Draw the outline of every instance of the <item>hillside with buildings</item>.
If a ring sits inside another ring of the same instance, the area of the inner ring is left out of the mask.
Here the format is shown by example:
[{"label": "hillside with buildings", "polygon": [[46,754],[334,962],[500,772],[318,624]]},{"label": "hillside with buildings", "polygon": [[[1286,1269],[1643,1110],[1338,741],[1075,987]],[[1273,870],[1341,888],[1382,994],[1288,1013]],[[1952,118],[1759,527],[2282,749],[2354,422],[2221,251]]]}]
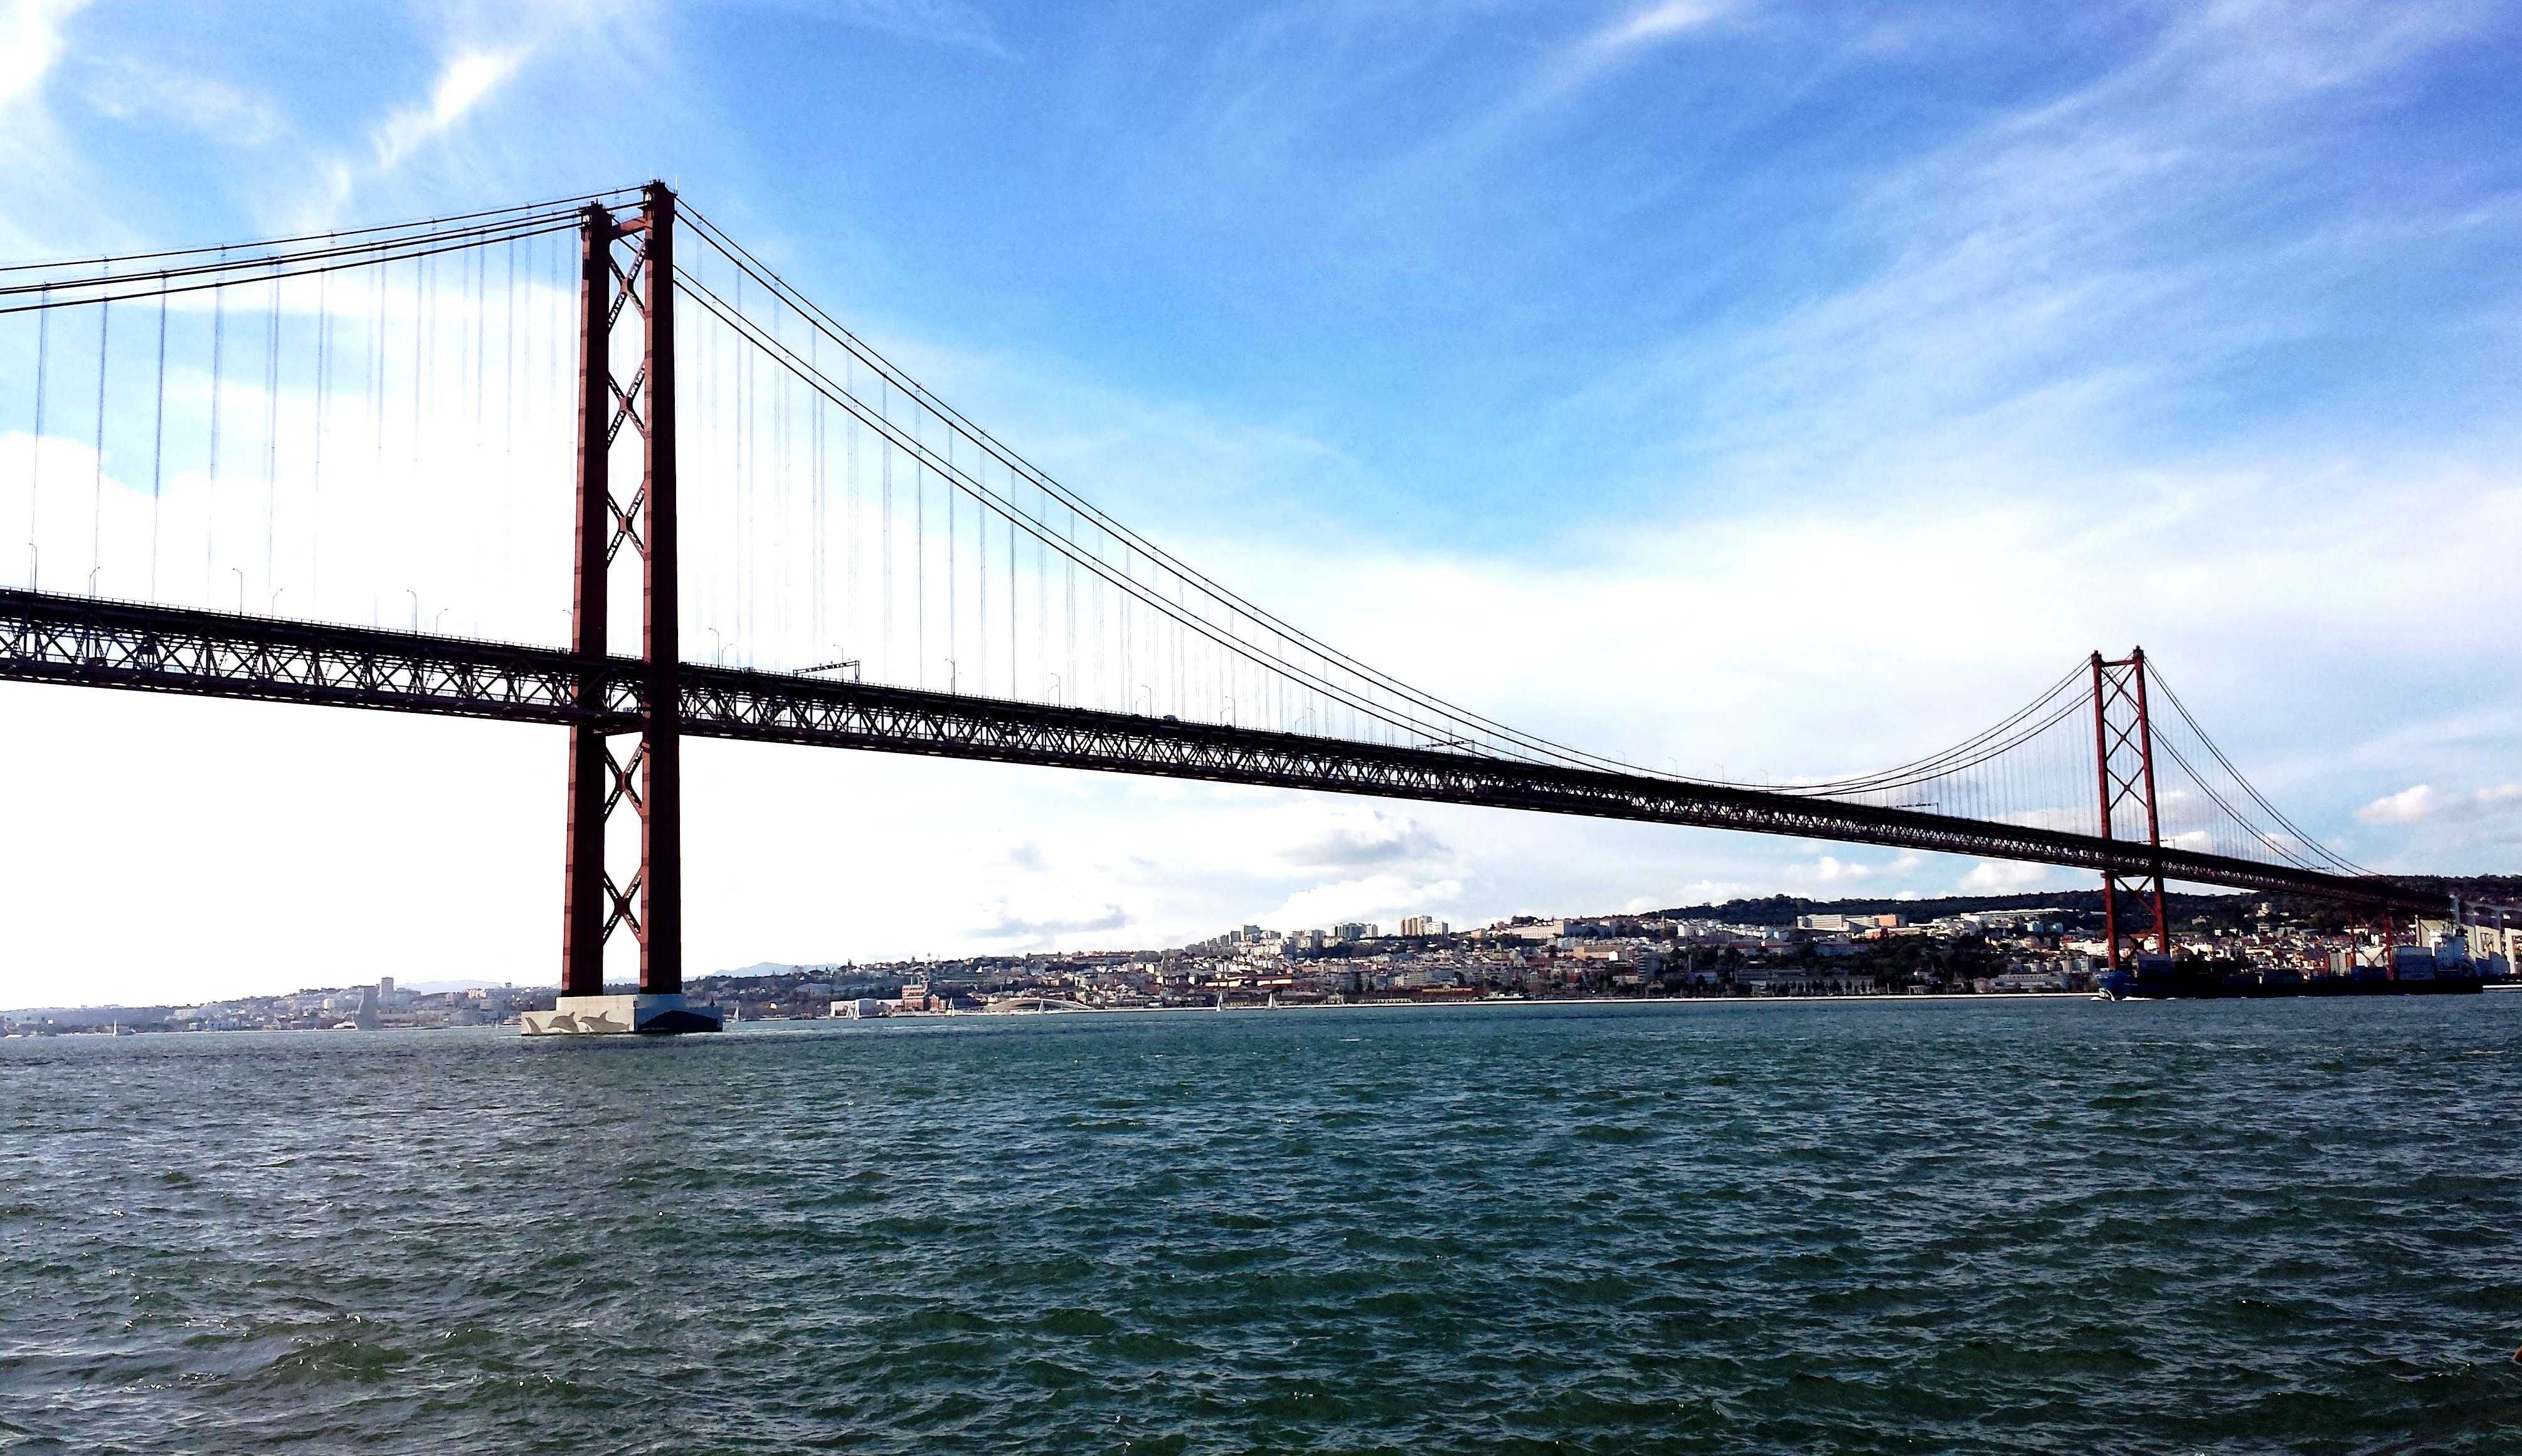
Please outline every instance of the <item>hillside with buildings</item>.
[{"label": "hillside with buildings", "polygon": [[[1431,915],[1284,930],[1246,924],[1184,946],[1027,953],[803,966],[761,965],[694,979],[688,990],[747,1021],[1012,1011],[1289,1007],[1331,1004],[1599,998],[1862,996],[2091,991],[2105,959],[2098,893],[2077,891],[2038,895],[1817,901],[1780,896],[1636,914],[1550,918],[1526,915],[1460,929]],[[2346,974],[2387,961],[2386,929],[2397,944],[2468,956],[2492,983],[2507,980],[2522,956],[2522,911],[2483,911],[2466,927],[2446,918],[2391,927],[2349,925],[2334,907],[2254,896],[2171,894],[2167,905],[2180,958],[2232,979]],[[184,1006],[55,1008],[0,1014],[10,1034],[475,1026],[507,1024],[520,1012],[550,1007],[552,989],[475,985],[425,991],[398,989],[390,978],[378,983]],[[2522,901],[2522,879],[2445,882],[2446,894]]]}]

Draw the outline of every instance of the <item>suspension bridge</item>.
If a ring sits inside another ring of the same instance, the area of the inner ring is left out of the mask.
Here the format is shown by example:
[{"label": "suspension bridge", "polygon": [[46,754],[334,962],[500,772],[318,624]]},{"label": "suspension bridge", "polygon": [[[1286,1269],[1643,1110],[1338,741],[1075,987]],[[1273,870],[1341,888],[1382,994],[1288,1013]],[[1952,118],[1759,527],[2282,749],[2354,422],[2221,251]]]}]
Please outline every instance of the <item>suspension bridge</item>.
[{"label": "suspension bridge", "polygon": [[[2109,957],[2171,951],[2165,881],[2323,897],[2376,918],[2438,909],[2440,897],[2359,867],[2309,836],[2246,780],[2141,652],[2091,653],[1985,732],[1891,769],[1779,784],[1653,773],[1513,727],[1374,668],[1238,595],[1112,518],[940,399],[662,183],[397,226],[0,269],[0,360],[22,381],[26,429],[0,441],[0,520],[25,523],[23,587],[0,587],[0,679],[511,720],[568,729],[558,1028],[674,1030],[713,1024],[681,1000],[681,742],[688,737],[747,740],[1217,781],[1723,829],[2080,868],[2101,877]],[[638,996],[605,997],[607,956],[637,960]]]}]

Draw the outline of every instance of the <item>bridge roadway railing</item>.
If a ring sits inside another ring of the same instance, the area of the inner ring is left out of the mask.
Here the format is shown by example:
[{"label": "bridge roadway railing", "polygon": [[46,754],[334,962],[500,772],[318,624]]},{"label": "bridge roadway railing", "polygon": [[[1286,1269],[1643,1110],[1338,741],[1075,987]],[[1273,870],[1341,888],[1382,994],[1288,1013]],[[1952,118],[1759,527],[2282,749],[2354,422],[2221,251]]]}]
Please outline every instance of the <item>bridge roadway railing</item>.
[{"label": "bridge roadway railing", "polygon": [[[682,667],[682,731],[689,736],[808,745],[1313,790],[1790,836],[2134,874],[2153,871],[2188,883],[2312,895],[2378,908],[2432,911],[2441,897],[2381,878],[2349,877],[2066,832],[1739,788],[1140,715],[692,663]],[[569,651],[0,589],[0,679],[564,724],[585,717],[575,695],[581,664]],[[598,722],[627,733],[643,721],[642,665],[635,658],[607,659]]]}]

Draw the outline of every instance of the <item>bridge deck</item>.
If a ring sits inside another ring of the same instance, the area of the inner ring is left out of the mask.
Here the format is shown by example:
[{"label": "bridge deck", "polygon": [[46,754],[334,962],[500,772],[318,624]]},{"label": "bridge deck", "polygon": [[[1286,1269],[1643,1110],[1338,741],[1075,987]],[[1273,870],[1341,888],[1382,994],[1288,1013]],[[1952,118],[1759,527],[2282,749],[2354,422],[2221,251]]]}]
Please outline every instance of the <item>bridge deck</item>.
[{"label": "bridge deck", "polygon": [[[2436,910],[2440,898],[2384,879],[2348,877],[2056,831],[1648,776],[1542,765],[1470,754],[689,663],[681,669],[683,733],[692,736],[844,748],[1332,792],[1742,831],[2138,874],[2154,869],[2179,882],[2319,896],[2378,908]],[[0,589],[0,679],[564,724],[589,715],[576,705],[582,663],[569,651]],[[640,661],[617,657],[600,663],[603,724],[633,732],[645,713]]]}]

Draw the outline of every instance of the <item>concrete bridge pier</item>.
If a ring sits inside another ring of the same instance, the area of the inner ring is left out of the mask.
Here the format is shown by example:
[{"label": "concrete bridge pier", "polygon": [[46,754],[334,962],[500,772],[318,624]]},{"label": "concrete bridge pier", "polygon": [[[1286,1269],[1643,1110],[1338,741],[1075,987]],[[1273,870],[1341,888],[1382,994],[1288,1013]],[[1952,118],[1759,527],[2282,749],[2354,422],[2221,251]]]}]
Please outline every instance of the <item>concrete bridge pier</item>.
[{"label": "concrete bridge pier", "polygon": [[663,994],[632,994],[558,997],[553,1011],[525,1013],[521,1018],[521,1031],[527,1035],[573,1034],[661,1034],[723,1030],[724,1013],[717,1007],[692,1005],[678,992]]}]

